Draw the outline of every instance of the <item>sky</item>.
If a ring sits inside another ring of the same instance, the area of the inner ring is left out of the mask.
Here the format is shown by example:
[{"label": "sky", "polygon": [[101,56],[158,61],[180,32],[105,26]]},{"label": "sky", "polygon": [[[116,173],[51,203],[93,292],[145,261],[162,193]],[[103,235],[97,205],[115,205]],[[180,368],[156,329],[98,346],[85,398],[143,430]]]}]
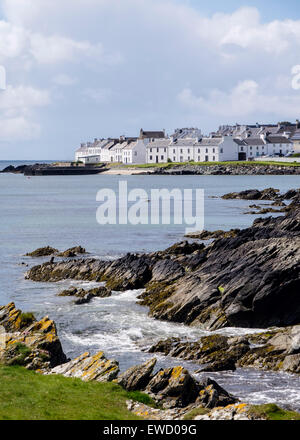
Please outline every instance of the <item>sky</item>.
[{"label": "sky", "polygon": [[0,160],[40,160],[73,159],[75,151],[81,143],[98,138],[138,135],[140,128],[147,130],[165,130],[170,134],[178,127],[199,127],[205,135],[224,124],[293,121],[300,117],[300,90],[292,86],[300,61],[300,0],[275,1],[194,0],[0,0],[0,88],[3,68],[6,72],[6,90],[0,90]]}]

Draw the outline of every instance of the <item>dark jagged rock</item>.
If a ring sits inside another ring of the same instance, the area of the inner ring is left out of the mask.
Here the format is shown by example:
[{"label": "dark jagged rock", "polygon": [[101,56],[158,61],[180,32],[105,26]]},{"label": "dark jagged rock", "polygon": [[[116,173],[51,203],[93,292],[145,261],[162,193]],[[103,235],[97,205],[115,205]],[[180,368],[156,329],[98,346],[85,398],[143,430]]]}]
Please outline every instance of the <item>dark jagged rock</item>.
[{"label": "dark jagged rock", "polygon": [[47,317],[37,321],[33,315],[29,313],[25,314],[16,308],[14,302],[0,308],[0,325],[5,329],[5,333],[1,334],[0,353],[0,363],[8,365],[20,365],[32,370],[43,369],[48,369],[66,362],[67,358],[63,352],[61,344],[56,331],[55,323]]},{"label": "dark jagged rock", "polygon": [[39,248],[32,252],[26,254],[26,256],[37,258],[35,257],[41,257],[50,256],[55,254],[58,253],[58,250],[49,246],[45,247]]},{"label": "dark jagged rock", "polygon": [[232,229],[229,231],[218,230],[216,231],[206,231],[187,234],[186,237],[195,239],[206,240],[235,237],[240,230],[241,229]]},{"label": "dark jagged rock", "polygon": [[252,227],[239,231],[232,237],[218,239],[206,247],[201,243],[179,243],[163,251],[147,254],[129,254],[112,262],[93,259],[71,260],[51,264],[47,263],[34,267],[27,272],[26,277],[35,281],[57,281],[65,279],[104,281],[109,289],[120,290],[146,288],[139,298],[140,303],[150,307],[150,314],[158,319],[203,326],[208,329],[219,329],[227,326],[264,328],[272,326],[292,326],[300,323],[300,304],[299,300],[300,282],[300,214],[298,197],[292,199],[294,204],[285,216],[262,218],[255,220]]},{"label": "dark jagged rock", "polygon": [[86,250],[80,246],[75,247],[65,250],[67,251],[60,252],[56,249],[49,246],[45,247],[39,248],[32,252],[26,254],[25,256],[34,257],[56,256],[59,257],[68,258],[75,257],[80,254],[85,254]]},{"label": "dark jagged rock", "polygon": [[245,335],[241,337],[232,337],[220,335],[205,336],[194,342],[182,341],[177,338],[171,338],[157,343],[148,350],[151,353],[162,353],[169,356],[199,363],[203,367],[197,372],[212,371],[234,370],[238,367],[253,367],[265,370],[282,370],[291,373],[300,374],[300,326],[296,326],[283,329],[272,329],[264,333]]},{"label": "dark jagged rock", "polygon": [[209,408],[210,409],[218,407],[225,407],[232,404],[236,404],[238,401],[238,399],[231,395],[216,382],[208,377],[200,384],[201,388],[199,396],[195,402],[205,408]]},{"label": "dark jagged rock", "polygon": [[240,192],[236,192],[223,195],[222,198],[226,200],[229,199],[233,199],[254,200],[274,200],[278,199],[279,191],[278,189],[269,188],[264,190],[260,191],[256,189],[252,190],[247,190]]},{"label": "dark jagged rock", "polygon": [[184,407],[196,401],[199,393],[199,386],[196,380],[191,376],[187,370],[182,367],[174,367],[158,371],[150,381],[145,390],[157,401],[163,404],[164,409],[165,408]]},{"label": "dark jagged rock", "polygon": [[157,359],[153,359],[143,365],[131,368],[118,377],[117,382],[128,391],[139,390],[145,391],[158,403],[165,409],[176,408],[184,408],[190,405],[199,406],[207,408],[213,408],[217,406],[226,406],[237,402],[238,400],[229,394],[215,382],[208,378],[201,383],[194,379],[187,370],[180,366],[160,370],[152,376],[152,372]]},{"label": "dark jagged rock", "polygon": [[68,258],[75,257],[80,254],[86,254],[86,249],[80,246],[76,246],[78,247],[75,247],[68,249],[65,251],[57,253],[58,258],[59,257]]},{"label": "dark jagged rock", "polygon": [[156,168],[150,171],[152,175],[300,175],[300,167],[292,164],[283,166],[275,165],[264,165],[257,163],[252,163],[248,165],[244,164],[239,164],[238,162],[234,165],[230,165],[226,164],[222,165],[193,165],[189,164],[168,166]]},{"label": "dark jagged rock", "polygon": [[117,382],[121,386],[128,391],[144,390],[149,383],[152,377],[152,373],[157,361],[155,358],[142,365],[132,367],[126,371],[118,377]]},{"label": "dark jagged rock", "polygon": [[79,305],[84,304],[89,302],[94,298],[103,298],[110,297],[111,295],[111,291],[104,286],[100,286],[89,290],[87,291],[81,288],[71,287],[68,289],[61,292],[58,296],[69,296],[78,298],[75,302],[75,304]]}]

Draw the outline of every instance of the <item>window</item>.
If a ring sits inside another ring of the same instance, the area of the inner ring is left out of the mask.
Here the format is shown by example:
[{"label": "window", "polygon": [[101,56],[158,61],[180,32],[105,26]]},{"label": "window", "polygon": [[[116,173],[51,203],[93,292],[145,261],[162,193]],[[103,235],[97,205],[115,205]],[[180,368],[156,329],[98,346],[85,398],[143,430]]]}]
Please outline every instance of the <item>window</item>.
[{"label": "window", "polygon": [[220,153],[223,153],[223,148],[220,148]]},{"label": "window", "polygon": [[190,161],[190,156],[188,156],[188,161]]},{"label": "window", "polygon": [[188,155],[190,153],[190,149],[188,149]]},{"label": "window", "polygon": [[183,152],[183,150],[181,148],[180,151],[181,155]]},{"label": "window", "polygon": [[244,150],[243,146],[242,148],[241,146],[241,152],[245,151]]},{"label": "window", "polygon": [[176,157],[173,157],[173,161],[175,162],[176,161]]},{"label": "window", "polygon": [[159,153],[159,148],[157,148],[157,152]]},{"label": "window", "polygon": [[198,148],[198,153],[200,153],[200,148]]},{"label": "window", "polygon": [[213,153],[215,153],[215,148],[213,148]]},{"label": "window", "polygon": [[161,159],[162,160],[164,160],[164,156],[162,154]]},{"label": "window", "polygon": [[201,160],[201,157],[199,155],[198,157],[198,162],[202,161]]},{"label": "window", "polygon": [[150,152],[152,152],[152,148],[150,148]]},{"label": "window", "polygon": [[149,159],[152,160],[152,156],[150,155]]},{"label": "window", "polygon": [[173,154],[177,153],[176,152],[175,148],[174,150],[173,148]]},{"label": "window", "polygon": [[137,152],[135,150],[134,155],[137,156]]},{"label": "window", "polygon": [[213,161],[215,161],[215,156],[213,156]]},{"label": "window", "polygon": [[164,148],[164,152],[167,152],[167,150],[168,149]]}]

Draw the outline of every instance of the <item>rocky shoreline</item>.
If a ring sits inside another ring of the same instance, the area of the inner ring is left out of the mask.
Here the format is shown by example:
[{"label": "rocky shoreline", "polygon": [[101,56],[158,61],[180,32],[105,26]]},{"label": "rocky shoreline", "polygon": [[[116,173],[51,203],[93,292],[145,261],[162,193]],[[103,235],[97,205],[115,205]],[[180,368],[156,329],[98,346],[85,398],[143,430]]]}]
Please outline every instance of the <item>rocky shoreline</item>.
[{"label": "rocky shoreline", "polygon": [[236,163],[237,164],[211,165],[199,165],[186,164],[178,165],[166,164],[166,166],[158,167],[140,168],[118,167],[112,167],[108,164],[102,164],[98,167],[75,167],[56,167],[52,164],[47,164],[39,163],[32,165],[22,165],[15,167],[11,165],[0,171],[0,173],[8,173],[23,174],[27,176],[42,175],[73,175],[95,174],[99,173],[110,174],[154,175],[232,175],[300,175],[300,166],[287,163],[283,165],[266,165],[255,162],[248,165]]},{"label": "rocky shoreline", "polygon": [[[263,191],[252,190],[224,195],[224,199],[270,200],[279,205],[287,201],[283,216],[256,219],[251,227],[241,230],[204,232],[200,239],[178,243],[163,251],[146,254],[128,254],[113,261],[101,260],[84,256],[86,250],[79,246],[60,252],[56,249],[47,247],[28,253],[26,257],[41,258],[51,257],[49,261],[30,268],[24,278],[39,282],[57,282],[65,279],[106,283],[88,291],[72,287],[59,295],[74,297],[77,304],[92,301],[94,297],[107,297],[114,291],[144,289],[137,302],[149,307],[149,314],[157,319],[198,327],[212,331],[228,327],[259,328],[266,330],[234,337],[213,333],[193,341],[182,338],[170,338],[143,349],[149,353],[195,362],[200,367],[195,373],[233,371],[237,368],[251,368],[300,374],[300,217],[300,190],[292,190],[283,195],[271,188]],[[128,402],[128,408],[137,415],[152,419],[183,419],[191,414],[195,420],[213,420],[217,419],[250,420],[260,418],[249,404],[241,402],[210,378],[198,381],[184,368],[180,366],[155,371],[156,357],[121,374],[118,361],[106,358],[103,352],[92,354],[86,352],[72,360],[67,359],[62,349],[54,322],[47,317],[37,321],[33,315],[16,309],[14,302],[0,308],[0,343],[0,363],[7,365],[20,365],[43,374],[59,374],[69,377],[78,377],[85,381],[114,381],[128,391],[142,391],[148,394],[159,407],[155,409],[136,402]],[[214,240],[206,246],[201,240]]]},{"label": "rocky shoreline", "polygon": [[[156,405],[151,407],[135,401],[127,401],[127,408],[135,414],[149,420],[265,420],[269,418],[261,412],[259,414],[254,406],[241,402],[234,396],[230,394],[215,381],[209,378],[199,381],[194,378],[186,369],[180,366],[155,371],[156,357],[141,365],[135,366],[120,374],[118,361],[105,358],[104,352],[99,352],[93,355],[87,352],[72,360],[67,359],[62,349],[56,330],[55,323],[46,316],[38,322],[34,317],[17,310],[13,302],[5,306],[0,307],[0,324],[2,331],[0,335],[0,364],[9,366],[18,365],[45,375],[62,375],[66,377],[79,378],[86,382],[94,381],[99,382],[115,382],[127,391],[141,391],[149,396]],[[299,419],[300,414],[293,412],[288,412],[289,418]],[[273,411],[285,412],[273,404]]]},{"label": "rocky shoreline", "polygon": [[300,175],[300,167],[292,164],[282,165],[265,165],[254,162],[250,165],[241,164],[231,165],[178,165],[155,168],[148,174],[159,175]]}]

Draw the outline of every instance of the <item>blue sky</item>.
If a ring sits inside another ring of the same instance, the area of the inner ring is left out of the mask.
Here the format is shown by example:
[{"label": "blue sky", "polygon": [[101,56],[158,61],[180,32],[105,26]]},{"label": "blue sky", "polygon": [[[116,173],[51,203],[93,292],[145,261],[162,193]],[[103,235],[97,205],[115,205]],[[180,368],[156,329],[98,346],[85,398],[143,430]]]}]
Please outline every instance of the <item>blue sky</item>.
[{"label": "blue sky", "polygon": [[259,9],[263,21],[276,20],[276,19],[281,20],[284,18],[296,19],[300,19],[300,11],[299,0],[284,0],[286,1],[278,0],[248,0],[243,1],[237,0],[216,0],[210,1],[204,0],[186,0],[184,3],[191,6],[205,14],[213,14],[217,11],[222,12],[231,12],[243,6],[251,6]]},{"label": "blue sky", "polygon": [[207,134],[222,124],[233,123],[275,122],[299,118],[300,92],[292,87],[292,68],[300,64],[300,6],[298,0],[278,1],[246,1],[143,0],[37,0],[0,0],[2,14],[0,20],[0,65],[5,67],[7,74],[7,89],[0,92],[0,159],[71,159],[80,143],[102,137],[125,135],[137,135],[140,129],[165,129],[170,133],[175,127],[197,126]]}]

